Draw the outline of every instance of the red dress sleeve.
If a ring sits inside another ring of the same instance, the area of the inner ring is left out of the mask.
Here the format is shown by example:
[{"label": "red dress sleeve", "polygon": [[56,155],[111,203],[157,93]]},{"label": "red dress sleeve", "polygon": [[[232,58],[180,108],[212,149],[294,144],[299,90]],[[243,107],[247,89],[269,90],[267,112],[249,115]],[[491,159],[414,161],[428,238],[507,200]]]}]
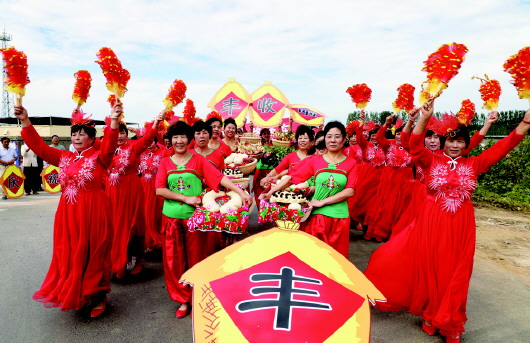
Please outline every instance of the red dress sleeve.
[{"label": "red dress sleeve", "polygon": [[366,139],[363,134],[362,128],[360,126],[358,129],[357,127],[356,136],[358,145],[360,146],[362,150],[365,150],[367,148],[368,144],[367,140]]},{"label": "red dress sleeve", "polygon": [[356,185],[358,180],[357,163],[354,161],[353,160],[354,164],[353,165],[348,172],[347,178],[347,182],[345,186],[345,188],[355,188]]},{"label": "red dress sleeve", "polygon": [[117,143],[119,132],[119,128],[111,129],[110,127],[106,127],[104,131],[104,138],[101,144],[100,152],[98,158],[101,164],[106,167],[110,166],[115,152],[117,147]]},{"label": "red dress sleeve", "polygon": [[408,152],[410,153],[410,137],[411,133],[409,132],[402,131],[401,136],[401,144],[404,149]]},{"label": "red dress sleeve", "polygon": [[197,171],[202,175],[207,186],[213,190],[218,191],[221,180],[224,176],[219,170],[210,163],[207,159],[200,155],[196,154],[192,158],[197,160],[197,167],[198,165]]},{"label": "red dress sleeve", "polygon": [[481,174],[489,170],[489,168],[498,162],[508,154],[512,150],[524,139],[525,135],[521,135],[517,134],[514,129],[508,136],[497,142],[491,147],[478,156],[474,158],[474,163],[476,167],[478,174]]},{"label": "red dress sleeve", "polygon": [[222,155],[218,150],[214,150],[208,157],[207,159],[211,162],[216,169],[221,170],[225,169],[226,168],[223,156]]},{"label": "red dress sleeve", "polygon": [[167,173],[169,164],[167,163],[171,163],[170,158],[171,157],[164,157],[161,161],[159,165],[155,181],[155,189],[158,188],[167,188]]},{"label": "red dress sleeve", "polygon": [[291,176],[292,176],[291,183],[294,184],[298,184],[306,181],[314,175],[314,171],[316,170],[315,166],[318,161],[322,160],[322,156],[316,156],[318,157],[304,159],[308,162],[302,162],[304,167],[300,167],[295,168]]},{"label": "red dress sleeve", "polygon": [[278,175],[279,174],[285,170],[289,169],[292,163],[297,162],[296,160],[300,161],[296,153],[297,152],[291,152],[282,160],[278,166],[274,168],[274,169]]},{"label": "red dress sleeve", "polygon": [[429,168],[432,162],[434,154],[428,150],[424,145],[424,134],[419,135],[412,133],[410,140],[410,153],[414,162],[418,164],[425,170]]},{"label": "red dress sleeve", "polygon": [[468,147],[464,152],[463,155],[467,155],[468,154],[475,148],[476,148],[485,137],[485,135],[480,134],[480,131],[478,131],[471,137],[469,146]]},{"label": "red dress sleeve", "polygon": [[151,127],[147,129],[147,131],[144,136],[136,140],[133,147],[134,154],[138,156],[146,150],[152,143],[157,133],[157,130],[155,130]]},{"label": "red dress sleeve", "polygon": [[[43,140],[32,125],[30,125],[22,128],[21,133],[22,138],[29,148],[37,155],[45,161],[52,165],[58,166],[62,155],[64,150],[55,149],[45,144]],[[65,153],[72,154],[68,151],[65,151]]]},{"label": "red dress sleeve", "polygon": [[232,152],[231,148],[225,143],[223,141],[219,140],[220,144],[219,148],[216,150],[219,150],[224,158],[228,157]]},{"label": "red dress sleeve", "polygon": [[387,130],[386,126],[382,126],[377,132],[376,135],[376,139],[379,144],[385,152],[389,149],[390,145],[390,142],[387,138],[386,140],[385,134],[387,131]]}]

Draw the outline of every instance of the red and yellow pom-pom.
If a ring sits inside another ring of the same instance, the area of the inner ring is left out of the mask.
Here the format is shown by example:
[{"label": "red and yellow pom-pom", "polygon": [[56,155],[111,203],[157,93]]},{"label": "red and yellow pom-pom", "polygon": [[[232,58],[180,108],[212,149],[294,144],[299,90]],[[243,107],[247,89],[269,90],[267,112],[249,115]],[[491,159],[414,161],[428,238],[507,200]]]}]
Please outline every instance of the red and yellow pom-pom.
[{"label": "red and yellow pom-pom", "polygon": [[462,101],[462,105],[460,110],[458,111],[457,116],[459,123],[460,123],[467,126],[471,124],[472,120],[475,116],[475,104],[468,99]]},{"label": "red and yellow pom-pom", "polygon": [[525,47],[519,51],[516,55],[511,56],[504,64],[504,70],[512,75],[513,80],[512,81],[518,92],[519,97],[522,99],[530,99],[530,47]]},{"label": "red and yellow pom-pom", "polygon": [[107,103],[108,101],[110,105],[111,107],[111,109],[115,105],[117,100],[116,99],[116,95],[114,94],[112,94],[107,97]]},{"label": "red and yellow pom-pom", "polygon": [[346,129],[347,135],[350,137],[356,134],[357,129],[360,128],[361,124],[360,121],[356,120],[352,120],[354,121],[351,121],[347,124]]},{"label": "red and yellow pom-pom", "polygon": [[398,95],[393,105],[394,110],[396,113],[402,110],[409,111],[414,108],[414,95],[415,87],[409,84],[403,84],[397,88],[398,92]]},{"label": "red and yellow pom-pom", "polygon": [[29,83],[27,57],[24,52],[16,50],[14,47],[4,49],[0,49],[3,55],[4,67],[6,74],[4,82],[6,86],[5,89],[9,92],[15,93],[21,96],[25,96],[25,86]]},{"label": "red and yellow pom-pom", "polygon": [[167,111],[171,110],[174,107],[181,103],[185,97],[185,95],[187,88],[185,83],[181,80],[175,80],[171,86],[166,97],[163,102]]},{"label": "red and yellow pom-pom", "polygon": [[98,60],[96,61],[100,66],[107,81],[106,86],[109,91],[115,94],[119,97],[122,98],[127,90],[126,86],[130,78],[130,74],[127,70],[123,68],[121,63],[113,51],[109,48],[104,47],[99,50],[97,54]]},{"label": "red and yellow pom-pom", "polygon": [[88,97],[91,86],[91,81],[92,81],[90,73],[86,70],[78,70],[74,75],[76,80],[73,93],[72,98],[78,107],[83,105],[86,101]]},{"label": "red and yellow pom-pom", "polygon": [[223,119],[222,117],[217,111],[213,111],[211,112],[206,116],[206,120],[208,120],[212,118],[218,118],[222,123]]},{"label": "red and yellow pom-pom", "polygon": [[200,120],[199,119],[195,117],[196,111],[196,109],[192,100],[187,98],[185,107],[183,112],[183,116],[182,120],[188,124],[189,125],[193,125],[196,121]]},{"label": "red and yellow pom-pom", "polygon": [[346,91],[351,97],[353,103],[355,103],[357,108],[362,109],[366,108],[367,104],[371,99],[371,95],[372,91],[367,85],[363,83],[364,84],[356,84],[348,88]]},{"label": "red and yellow pom-pom", "polygon": [[486,74],[484,79],[477,77],[472,77],[481,80],[481,85],[479,90],[481,97],[484,102],[483,108],[490,110],[496,110],[498,106],[499,99],[501,94],[501,88],[500,83],[496,80],[490,80]]},{"label": "red and yellow pom-pom", "polygon": [[81,110],[77,109],[72,112],[71,119],[71,125],[88,125],[89,123],[93,123],[93,118],[92,120],[91,115],[88,115]]},{"label": "red and yellow pom-pom", "polygon": [[420,103],[423,104],[431,97],[438,97],[444,89],[448,87],[448,82],[456,75],[457,75],[468,49],[465,45],[456,43],[442,45],[437,51],[436,51],[428,56],[428,60],[423,63],[425,64],[423,70],[427,72],[427,80],[422,86],[422,91],[420,95]]}]

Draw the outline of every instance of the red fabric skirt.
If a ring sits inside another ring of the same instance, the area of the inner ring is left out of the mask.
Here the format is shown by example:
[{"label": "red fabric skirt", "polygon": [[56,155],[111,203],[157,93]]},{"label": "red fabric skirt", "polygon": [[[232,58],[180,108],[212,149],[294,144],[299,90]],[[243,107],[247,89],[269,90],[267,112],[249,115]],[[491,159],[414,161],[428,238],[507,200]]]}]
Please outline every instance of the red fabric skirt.
[{"label": "red fabric skirt", "polygon": [[422,208],[426,198],[427,194],[426,186],[422,183],[417,180],[410,180],[412,191],[411,196],[411,200],[408,205],[402,213],[400,218],[398,222],[392,227],[391,239],[404,230],[410,225],[414,225],[415,222]]},{"label": "red fabric skirt", "polygon": [[112,233],[108,213],[110,207],[103,189],[93,191],[81,191],[76,198],[76,203],[68,205],[62,195],[55,215],[52,259],[48,272],[40,289],[34,294],[33,299],[44,303],[46,307],[61,307],[62,311],[79,310],[90,301],[93,296],[110,293],[110,251],[112,239]]},{"label": "red fabric skirt", "polygon": [[325,242],[347,258],[348,258],[349,244],[349,240],[350,218],[332,218],[319,214],[311,215],[308,221],[302,223],[301,230],[314,236]]},{"label": "red fabric skirt", "polygon": [[[139,241],[143,243],[143,232],[141,232],[144,227],[143,220],[143,209],[140,203],[142,187],[139,178],[135,173],[124,175],[118,186],[110,186],[107,182],[106,189],[106,193],[112,208],[112,223],[114,232],[111,255],[112,273],[116,273],[123,272],[129,260],[129,253],[128,255],[129,244],[133,238],[142,237]],[[139,250],[144,250],[140,247]]]},{"label": "red fabric skirt", "polygon": [[354,196],[348,199],[348,206],[351,220],[352,220],[358,223],[363,223],[366,214],[376,192],[380,177],[380,168],[375,168],[368,163],[363,163],[358,165],[358,181],[355,187],[355,191]]},{"label": "red fabric skirt", "polygon": [[392,311],[404,309],[413,314],[419,315],[447,336],[456,336],[464,331],[464,325],[467,320],[466,313],[467,296],[473,265],[476,231],[473,205],[470,200],[465,201],[455,214],[441,210],[441,205],[435,201],[434,196],[428,196],[415,225],[409,225],[406,229],[376,250],[371,257],[365,274],[386,297],[388,304],[378,303],[377,307]]},{"label": "red fabric skirt", "polygon": [[154,184],[154,179],[147,181],[143,178],[141,178],[141,182],[143,189],[143,201],[142,203],[144,215],[144,230],[140,230],[144,232],[144,245],[146,249],[161,247],[163,243],[163,236],[160,231],[161,227],[162,211],[164,198],[157,196]]},{"label": "red fabric skirt", "polygon": [[365,218],[365,224],[369,226],[365,234],[365,239],[375,239],[379,241],[388,240],[392,232],[392,228],[399,220],[403,211],[410,202],[412,191],[412,168],[395,168],[385,167],[382,172],[377,192]]},{"label": "red fabric skirt", "polygon": [[165,278],[166,284],[170,298],[179,303],[189,303],[191,300],[191,286],[180,283],[179,281],[184,272],[211,254],[208,247],[209,241],[215,239],[219,242],[219,233],[205,232],[198,231],[188,232],[187,219],[180,219],[172,218],[162,215],[162,231],[164,235],[163,252],[163,261]]}]

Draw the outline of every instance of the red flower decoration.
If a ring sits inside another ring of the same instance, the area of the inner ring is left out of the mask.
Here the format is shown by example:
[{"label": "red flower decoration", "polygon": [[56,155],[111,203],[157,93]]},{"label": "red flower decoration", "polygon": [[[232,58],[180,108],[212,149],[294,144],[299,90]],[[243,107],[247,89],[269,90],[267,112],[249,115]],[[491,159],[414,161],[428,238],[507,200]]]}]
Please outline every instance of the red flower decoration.
[{"label": "red flower decoration", "polygon": [[71,119],[71,125],[87,125],[92,123],[93,124],[89,126],[95,126],[95,124],[93,120],[90,115],[88,115],[81,110],[76,109],[72,112]]},{"label": "red flower decoration", "polygon": [[367,85],[363,83],[364,84],[356,84],[348,88],[346,91],[351,97],[353,103],[355,103],[357,108],[362,109],[366,108],[367,104],[371,99],[371,95],[372,91]]},{"label": "red flower decoration", "polygon": [[24,52],[17,50],[13,47],[5,49],[0,49],[3,55],[4,67],[6,74],[4,82],[6,84],[5,89],[10,92],[18,94],[21,96],[25,96],[25,86],[29,83],[27,57]]},{"label": "red flower decoration", "polygon": [[402,110],[409,111],[414,108],[414,95],[415,87],[409,84],[403,84],[397,88],[398,91],[398,95],[396,99],[393,104],[393,108],[396,113]]},{"label": "red flower decoration", "polygon": [[196,111],[196,109],[192,100],[187,98],[185,107],[183,112],[183,116],[182,120],[191,126],[192,125],[197,121],[199,120],[199,119],[195,117]]},{"label": "red flower decoration", "polygon": [[434,118],[432,125],[432,130],[437,134],[442,136],[449,135],[453,132],[457,131],[461,124],[456,116],[452,114],[444,113],[441,119]]},{"label": "red flower decoration", "polygon": [[483,108],[490,110],[494,110],[497,109],[500,96],[501,92],[501,88],[500,83],[496,80],[489,80],[486,75],[486,80],[481,79],[482,83],[479,90],[481,97],[484,102]]},{"label": "red flower decoration", "polygon": [[122,98],[127,90],[126,86],[130,78],[130,74],[127,70],[122,67],[121,63],[113,51],[109,48],[104,47],[99,50],[97,54],[98,60],[96,61],[100,66],[107,81],[106,86],[109,91],[115,94],[119,97]]},{"label": "red flower decoration", "polygon": [[428,60],[423,63],[425,64],[423,70],[427,72],[427,80],[422,86],[422,92],[420,95],[420,103],[423,104],[431,97],[438,97],[444,89],[448,87],[448,82],[457,74],[464,60],[464,56],[469,51],[465,45],[456,43],[442,45],[437,51],[436,51],[428,56]]},{"label": "red flower decoration", "polygon": [[222,123],[223,120],[220,114],[216,111],[213,111],[211,112],[207,115],[206,120],[209,120],[210,118],[214,118],[214,117],[219,119]]},{"label": "red flower decoration", "polygon": [[356,133],[357,129],[360,128],[361,124],[360,121],[354,120],[352,121],[351,121],[347,124],[346,129],[347,135],[351,137],[352,136]]},{"label": "red flower decoration", "polygon": [[518,94],[521,99],[525,98],[530,100],[530,47],[525,47],[519,51],[516,55],[511,56],[504,64],[504,70],[512,75],[513,80],[512,81],[518,92]]},{"label": "red flower decoration", "polygon": [[166,111],[170,110],[182,102],[185,97],[185,94],[187,90],[186,84],[181,80],[175,80],[171,86],[166,97],[163,102],[166,107]]},{"label": "red flower decoration", "polygon": [[366,122],[363,129],[366,131],[370,131],[374,130],[377,126],[374,121],[368,121],[370,122]]},{"label": "red flower decoration", "polygon": [[78,70],[74,75],[76,80],[73,93],[72,98],[80,108],[86,101],[89,95],[89,91],[91,87],[91,80],[92,82],[91,76],[89,72],[85,70]]}]

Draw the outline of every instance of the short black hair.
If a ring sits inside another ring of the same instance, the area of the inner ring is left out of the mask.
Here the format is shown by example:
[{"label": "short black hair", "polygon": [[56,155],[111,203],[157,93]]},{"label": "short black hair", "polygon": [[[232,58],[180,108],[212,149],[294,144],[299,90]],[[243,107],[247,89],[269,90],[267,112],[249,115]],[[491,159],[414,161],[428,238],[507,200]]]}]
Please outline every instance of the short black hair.
[{"label": "short black hair", "polygon": [[223,124],[223,128],[226,128],[229,124],[233,124],[236,128],[237,130],[237,125],[234,119],[232,118],[229,118],[225,119]]},{"label": "short black hair", "polygon": [[444,141],[440,140],[440,145],[443,150],[446,141],[449,140],[455,140],[459,138],[463,139],[465,141],[466,147],[467,148],[469,147],[470,141],[470,136],[469,131],[466,125],[461,125],[458,129],[451,131],[445,135],[444,136]]},{"label": "short black hair", "polygon": [[344,124],[338,121],[331,121],[327,123],[324,129],[324,135],[328,135],[326,134],[331,130],[329,129],[335,128],[339,129],[341,133],[343,138],[346,138],[347,136],[346,130]]},{"label": "short black hair", "polygon": [[71,126],[71,135],[77,132],[83,131],[91,138],[95,138],[96,136],[96,127],[91,124],[95,122],[92,122],[87,125],[76,124]]},{"label": "short black hair", "polygon": [[188,124],[183,121],[179,120],[171,125],[168,129],[167,134],[168,140],[172,141],[173,136],[178,135],[185,135],[188,139],[188,143],[189,141],[190,143],[193,138],[193,133],[191,128]]},{"label": "short black hair", "polygon": [[262,135],[268,132],[270,135],[270,129],[266,128],[262,128],[260,131],[260,136],[264,136]]},{"label": "short black hair", "polygon": [[202,132],[200,131],[206,130],[211,138],[212,134],[212,128],[211,126],[206,124],[203,120],[198,120],[197,123],[196,121],[192,127],[192,130],[194,134],[197,132]]},{"label": "short black hair", "polygon": [[1,140],[2,144],[6,139],[9,143],[10,142],[10,138],[6,137],[2,137]]},{"label": "short black hair", "polygon": [[223,123],[221,119],[217,117],[212,117],[206,121],[206,124],[210,126],[215,122],[219,122],[222,126]]},{"label": "short black hair", "polygon": [[313,130],[307,126],[305,125],[300,125],[297,129],[295,134],[295,138],[297,141],[299,137],[305,134],[307,134],[307,135],[310,140],[310,141],[314,142],[315,138],[315,135]]},{"label": "short black hair", "polygon": [[120,132],[124,131],[128,137],[128,131],[127,126],[123,123],[119,123],[119,132]]},{"label": "short black hair", "polygon": [[51,138],[52,139],[55,137],[59,138],[59,136],[57,135],[52,135]]}]

